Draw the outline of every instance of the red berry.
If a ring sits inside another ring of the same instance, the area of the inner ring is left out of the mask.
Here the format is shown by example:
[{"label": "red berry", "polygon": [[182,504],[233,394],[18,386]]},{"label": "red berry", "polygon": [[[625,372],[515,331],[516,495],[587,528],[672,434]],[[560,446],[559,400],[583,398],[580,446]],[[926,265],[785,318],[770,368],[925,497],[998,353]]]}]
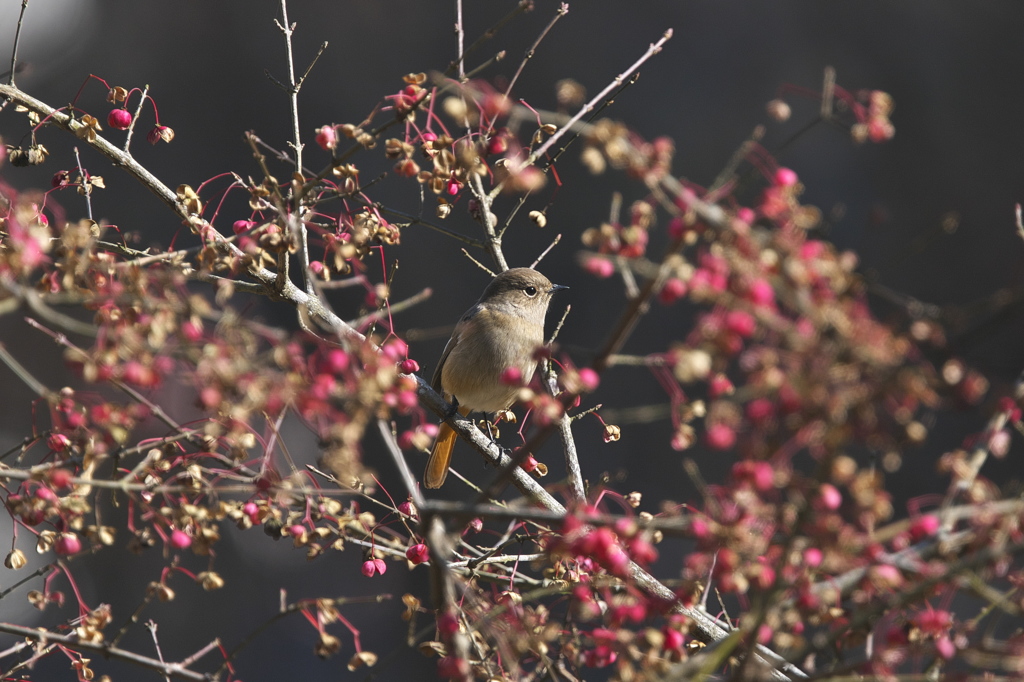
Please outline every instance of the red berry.
[{"label": "red berry", "polygon": [[110,127],[119,130],[124,130],[128,129],[132,121],[132,115],[126,110],[122,108],[118,108],[111,111],[108,115],[107,122]]}]

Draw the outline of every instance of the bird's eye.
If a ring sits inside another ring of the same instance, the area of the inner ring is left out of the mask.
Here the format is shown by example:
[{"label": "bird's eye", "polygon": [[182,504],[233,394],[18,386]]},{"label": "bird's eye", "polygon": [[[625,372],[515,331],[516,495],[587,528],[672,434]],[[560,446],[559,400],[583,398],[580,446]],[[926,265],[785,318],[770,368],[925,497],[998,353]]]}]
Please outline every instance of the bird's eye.
[{"label": "bird's eye", "polygon": [[528,297],[535,297],[538,292],[536,287],[531,286],[524,287],[524,291]]}]

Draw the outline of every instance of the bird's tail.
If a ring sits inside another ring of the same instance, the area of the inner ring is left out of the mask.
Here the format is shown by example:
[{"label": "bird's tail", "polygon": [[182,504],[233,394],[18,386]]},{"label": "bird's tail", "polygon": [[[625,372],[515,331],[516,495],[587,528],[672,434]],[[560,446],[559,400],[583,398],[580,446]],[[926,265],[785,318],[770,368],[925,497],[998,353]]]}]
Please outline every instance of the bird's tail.
[{"label": "bird's tail", "polygon": [[441,487],[445,480],[450,466],[452,452],[456,438],[456,432],[446,423],[442,423],[429,458],[424,476],[424,484],[426,488],[436,489]]}]

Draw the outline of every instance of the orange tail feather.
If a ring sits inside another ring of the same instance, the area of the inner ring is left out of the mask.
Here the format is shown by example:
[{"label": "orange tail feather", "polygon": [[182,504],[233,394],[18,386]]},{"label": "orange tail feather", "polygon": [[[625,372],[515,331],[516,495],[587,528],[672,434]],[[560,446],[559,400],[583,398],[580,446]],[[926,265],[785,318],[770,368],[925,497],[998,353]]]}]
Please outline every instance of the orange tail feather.
[{"label": "orange tail feather", "polygon": [[452,452],[456,438],[456,432],[446,423],[442,423],[428,461],[424,477],[424,484],[426,488],[436,489],[441,487],[445,480],[450,466]]}]

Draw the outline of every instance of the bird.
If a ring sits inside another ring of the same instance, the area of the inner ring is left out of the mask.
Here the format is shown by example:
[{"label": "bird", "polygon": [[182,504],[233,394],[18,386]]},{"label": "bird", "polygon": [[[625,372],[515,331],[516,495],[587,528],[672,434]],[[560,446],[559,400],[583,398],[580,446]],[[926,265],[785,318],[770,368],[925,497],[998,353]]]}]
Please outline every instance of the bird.
[{"label": "bird", "polygon": [[[547,310],[553,293],[569,287],[554,284],[541,273],[531,268],[514,268],[496,275],[487,286],[477,302],[460,318],[441,356],[432,378],[431,387],[452,404],[448,419],[457,411],[464,416],[472,412],[493,413],[508,409],[514,403],[520,383],[507,380],[506,370],[518,371],[522,384],[530,382],[537,366],[536,350],[544,344],[544,324]],[[449,470],[456,433],[446,422],[442,422],[429,457],[424,477],[424,487],[434,489],[442,486]]]}]

